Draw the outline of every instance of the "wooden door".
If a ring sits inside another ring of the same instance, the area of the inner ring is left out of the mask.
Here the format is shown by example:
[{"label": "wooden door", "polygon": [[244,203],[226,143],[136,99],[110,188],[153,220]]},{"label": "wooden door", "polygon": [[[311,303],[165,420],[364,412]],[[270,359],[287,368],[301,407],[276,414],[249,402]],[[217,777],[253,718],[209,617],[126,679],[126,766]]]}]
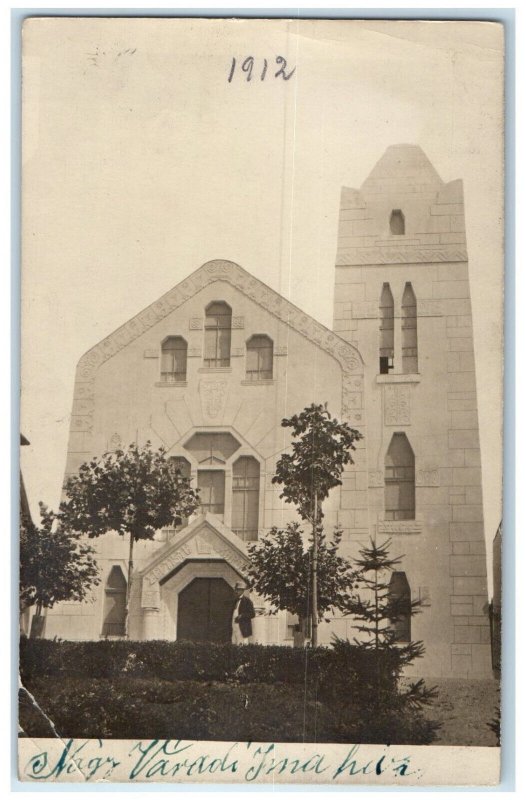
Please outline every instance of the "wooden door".
[{"label": "wooden door", "polygon": [[231,642],[231,627],[232,615],[236,597],[235,592],[223,578],[196,578],[179,594],[178,604],[177,640],[224,642]]}]

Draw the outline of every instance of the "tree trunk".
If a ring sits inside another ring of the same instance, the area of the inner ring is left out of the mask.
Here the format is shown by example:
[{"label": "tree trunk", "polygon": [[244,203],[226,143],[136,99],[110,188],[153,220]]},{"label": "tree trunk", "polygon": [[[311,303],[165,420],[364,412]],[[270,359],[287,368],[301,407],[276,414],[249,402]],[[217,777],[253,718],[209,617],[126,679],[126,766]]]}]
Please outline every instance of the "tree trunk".
[{"label": "tree trunk", "polygon": [[314,500],[313,544],[312,573],[312,646],[317,648],[318,642],[318,595],[317,574],[318,552],[318,500],[317,493],[315,491]]},{"label": "tree trunk", "polygon": [[125,620],[125,634],[126,638],[129,638],[129,606],[131,594],[131,588],[133,573],[133,550],[135,538],[133,532],[130,532],[128,566],[128,577],[126,595]]}]

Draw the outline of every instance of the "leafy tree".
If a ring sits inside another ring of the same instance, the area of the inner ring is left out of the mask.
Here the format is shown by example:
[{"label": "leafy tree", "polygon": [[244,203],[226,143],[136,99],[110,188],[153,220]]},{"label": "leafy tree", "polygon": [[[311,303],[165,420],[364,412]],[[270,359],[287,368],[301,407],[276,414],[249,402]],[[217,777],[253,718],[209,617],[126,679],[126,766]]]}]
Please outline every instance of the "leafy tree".
[{"label": "leafy tree", "polygon": [[[417,599],[408,601],[406,597],[398,596],[390,589],[389,578],[402,561],[401,557],[392,558],[389,554],[391,543],[389,539],[380,544],[372,540],[369,545],[360,549],[360,557],[354,562],[359,569],[356,579],[358,594],[353,596],[347,607],[348,611],[357,621],[356,628],[363,636],[354,642],[359,648],[374,652],[373,664],[371,706],[379,711],[396,705],[401,708],[405,706],[417,710],[432,702],[437,696],[436,688],[427,689],[423,680],[401,687],[399,680],[405,667],[424,655],[424,644],[420,641],[402,641],[397,623],[420,612],[423,600]],[[336,647],[342,648],[344,643],[336,641]]]},{"label": "leafy tree", "polygon": [[[311,597],[310,593],[312,558],[312,546],[305,547],[303,532],[298,522],[291,522],[283,529],[273,527],[267,537],[257,544],[249,544],[250,562],[248,573],[253,586],[260,595],[266,597],[274,608],[274,614],[279,610],[286,610],[298,616],[301,621],[309,617],[311,609]],[[328,611],[333,608],[345,610],[351,599],[350,591],[354,575],[348,561],[337,554],[342,534],[340,530],[335,529],[332,541],[328,541],[322,532],[318,537],[318,612],[321,618]]]},{"label": "leafy tree", "polygon": [[279,459],[272,482],[283,487],[280,497],[297,506],[301,518],[310,524],[312,529],[311,548],[311,590],[312,644],[316,647],[319,616],[318,564],[319,546],[323,516],[322,505],[332,489],[341,484],[341,476],[345,466],[353,463],[351,451],[355,449],[355,442],[362,438],[362,434],[333,418],[325,405],[311,404],[299,414],[282,420],[282,426],[291,428],[293,439],[290,453],[284,453]]},{"label": "leafy tree", "polygon": [[139,540],[151,540],[158,529],[171,524],[178,524],[193,513],[198,505],[198,494],[190,485],[190,481],[182,476],[174,461],[165,457],[165,448],[154,450],[148,441],[143,447],[131,443],[127,450],[119,450],[96,457],[81,466],[77,474],[70,477],[65,484],[66,499],[60,506],[60,519],[63,526],[87,535],[92,538],[113,531],[123,536],[128,536],[129,544],[128,575],[126,606],[126,621],[128,618],[128,610],[133,571],[133,544]]},{"label": "leafy tree", "polygon": [[[99,584],[98,568],[94,558],[94,550],[90,545],[80,542],[79,537],[58,526],[54,531],[55,514],[40,502],[41,526],[35,525],[27,515],[22,514],[20,530],[20,608],[22,612],[30,606],[36,605],[35,617],[41,617],[43,608],[52,608],[54,604],[60,601],[79,601],[84,599],[92,587]],[[31,630],[37,630],[39,626],[37,622]]]}]

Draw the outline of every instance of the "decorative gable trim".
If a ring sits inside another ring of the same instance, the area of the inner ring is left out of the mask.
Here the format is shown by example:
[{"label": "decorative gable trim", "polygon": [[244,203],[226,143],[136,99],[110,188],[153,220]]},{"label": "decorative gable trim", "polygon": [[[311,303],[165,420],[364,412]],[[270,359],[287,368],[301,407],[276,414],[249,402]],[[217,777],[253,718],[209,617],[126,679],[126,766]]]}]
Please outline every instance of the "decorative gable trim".
[{"label": "decorative gable trim", "polygon": [[[228,282],[270,313],[295,330],[335,358],[346,372],[360,372],[363,365],[362,358],[356,349],[330,330],[303,312],[236,264],[226,261],[211,261],[202,266],[194,274],[178,285],[92,348],[80,359],[77,370],[77,378],[89,380],[103,363],[159,322],[206,286],[217,281],[224,281]],[[242,317],[234,319],[241,321]]]},{"label": "decorative gable trim", "polygon": [[[94,377],[100,366],[208,285],[218,281],[229,283],[264,309],[333,357],[340,365],[344,374],[342,394],[342,417],[351,423],[363,425],[363,416],[360,411],[352,410],[347,400],[350,375],[358,377],[363,374],[363,361],[357,349],[295,306],[235,263],[222,260],[215,260],[206,263],[186,279],[96,345],[80,358],[76,371],[74,399],[88,401],[82,415],[77,414],[72,421],[68,451],[72,451],[71,442],[71,433],[81,430],[84,434],[83,450],[90,452],[85,436],[90,437],[93,429],[94,387]],[[197,323],[192,319],[190,326]]]},{"label": "decorative gable trim", "polygon": [[246,547],[243,542],[232,534],[219,521],[207,513],[200,516],[178,536],[156,553],[140,574],[142,584],[141,595],[141,607],[146,608],[160,608],[160,585],[176,570],[189,560],[194,561],[216,559],[227,563],[242,576],[245,572],[249,563]]}]

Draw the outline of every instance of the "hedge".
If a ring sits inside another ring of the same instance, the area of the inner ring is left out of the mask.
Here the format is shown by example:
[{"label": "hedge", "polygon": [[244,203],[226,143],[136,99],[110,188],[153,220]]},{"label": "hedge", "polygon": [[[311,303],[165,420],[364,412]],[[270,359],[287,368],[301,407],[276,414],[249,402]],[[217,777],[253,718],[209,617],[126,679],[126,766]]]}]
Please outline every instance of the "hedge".
[{"label": "hedge", "polygon": [[[345,678],[341,673],[345,671],[346,692],[364,694],[373,673],[373,654],[351,646],[349,657],[343,665],[331,648],[304,649],[280,646],[249,645],[241,647],[229,644],[197,643],[187,642],[108,640],[77,642],[22,638],[20,650],[20,670],[23,681],[27,683],[37,677],[48,676],[54,678],[68,677],[109,679],[126,676],[137,678],[154,678],[164,681],[213,681],[241,684],[257,683],[270,684],[309,684],[326,693],[331,691],[336,677]],[[384,657],[383,672],[391,690],[395,688],[395,669],[390,663],[391,657],[387,652]]]}]

